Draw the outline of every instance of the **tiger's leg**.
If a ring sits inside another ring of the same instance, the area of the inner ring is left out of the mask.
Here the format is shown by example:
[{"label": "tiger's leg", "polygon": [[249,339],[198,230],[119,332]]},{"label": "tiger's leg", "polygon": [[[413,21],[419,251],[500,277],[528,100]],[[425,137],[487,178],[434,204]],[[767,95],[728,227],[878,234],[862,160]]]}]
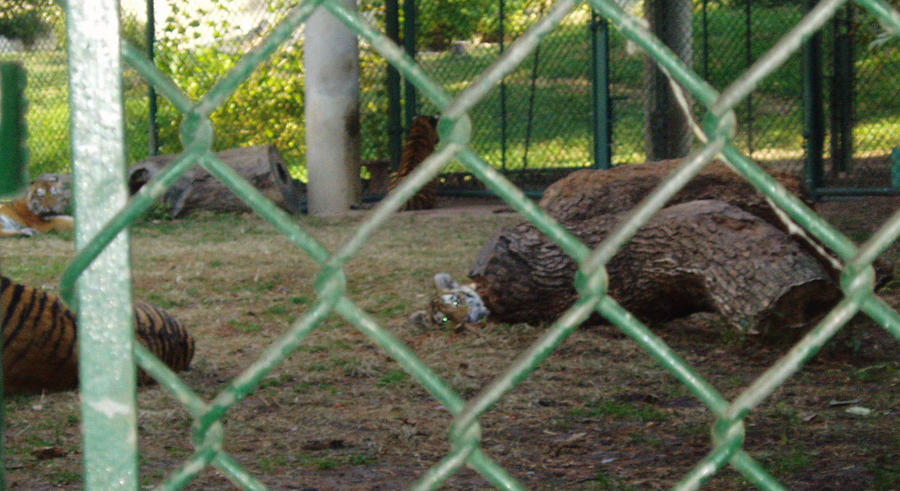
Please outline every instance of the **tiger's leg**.
[{"label": "tiger's leg", "polygon": [[0,237],[12,237],[22,235],[30,237],[38,233],[36,229],[24,226],[18,222],[4,215],[0,215]]},{"label": "tiger's leg", "polygon": [[53,230],[74,230],[74,218],[67,215],[57,215],[55,216],[51,216],[44,218],[45,222],[42,224],[36,227],[40,232],[47,232]]}]

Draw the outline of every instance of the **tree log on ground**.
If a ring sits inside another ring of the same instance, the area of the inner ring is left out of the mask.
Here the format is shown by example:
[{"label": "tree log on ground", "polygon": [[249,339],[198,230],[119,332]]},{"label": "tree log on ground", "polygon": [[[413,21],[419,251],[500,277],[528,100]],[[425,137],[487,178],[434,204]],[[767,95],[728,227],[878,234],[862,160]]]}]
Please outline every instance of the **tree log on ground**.
[{"label": "tree log on ground", "polygon": [[[839,297],[839,291],[820,262],[805,252],[798,242],[758,217],[722,201],[700,200],[676,204],[657,213],[607,265],[610,296],[644,321],[663,321],[700,311],[716,311],[741,330],[754,331],[770,326],[793,327],[804,325],[817,317]],[[574,281],[576,266],[572,259],[545,235],[528,223],[502,229],[484,248],[470,274],[494,319],[507,322],[534,322],[554,320],[577,299]],[[628,218],[628,211],[595,216],[567,224],[570,230],[592,248],[597,246],[615,226]],[[601,322],[599,315],[592,322]]]},{"label": "tree log on ground", "polygon": [[[539,205],[559,221],[564,223],[573,222],[592,217],[632,209],[683,162],[679,158],[639,165],[626,165],[607,170],[583,170],[574,172],[557,181],[546,189]],[[757,216],[783,230],[785,226],[772,210],[765,196],[757,192],[747,180],[721,163],[716,162],[706,167],[666,204],[671,205],[687,201],[713,199],[726,202]],[[793,174],[774,171],[773,176],[790,192],[809,204],[808,195],[800,178]]]},{"label": "tree log on ground", "polygon": [[[236,148],[217,153],[217,156],[279,206],[291,213],[300,213],[304,194],[302,183],[291,177],[283,157],[273,145]],[[174,218],[185,215],[195,210],[207,210],[217,212],[238,212],[249,211],[250,207],[235,195],[231,191],[225,184],[198,166],[189,171],[164,195],[163,200]],[[161,155],[151,157],[131,167],[129,171],[129,185],[132,194],[136,193],[139,189],[176,159],[180,155]]]},{"label": "tree log on ground", "polygon": [[[757,192],[744,178],[719,162],[707,166],[666,204],[669,208],[660,211],[608,265],[611,296],[647,321],[662,321],[697,311],[717,311],[742,329],[757,329],[778,319],[778,324],[795,326],[810,322],[838,297],[835,279],[840,265],[821,245],[797,235],[763,195]],[[482,250],[470,274],[496,321],[544,321],[554,319],[574,302],[576,296],[574,284],[575,263],[532,225],[526,223],[500,230]],[[629,215],[632,209],[675,170],[682,160],[672,160],[639,165],[623,166],[608,170],[578,170],[548,187],[540,204],[553,217],[593,247]],[[776,172],[772,175],[790,192],[810,204],[799,176]],[[892,265],[883,260],[876,263],[880,284],[889,279]]]}]

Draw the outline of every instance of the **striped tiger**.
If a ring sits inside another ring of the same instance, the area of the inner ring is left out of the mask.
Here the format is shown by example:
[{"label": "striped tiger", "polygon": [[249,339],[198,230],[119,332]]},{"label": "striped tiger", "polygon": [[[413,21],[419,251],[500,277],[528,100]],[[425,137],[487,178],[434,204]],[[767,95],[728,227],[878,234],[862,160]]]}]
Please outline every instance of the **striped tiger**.
[{"label": "striped tiger", "polygon": [[71,188],[71,175],[43,174],[30,187],[25,196],[8,203],[0,203],[0,237],[8,237],[21,236],[31,237],[39,233],[74,229],[74,218],[64,214],[70,206],[72,197]]},{"label": "striped tiger", "polygon": [[[438,142],[437,124],[438,118],[434,116],[417,116],[413,121],[402,153],[401,162],[397,171],[392,174],[389,188],[391,192],[433,152]],[[428,209],[435,208],[437,203],[437,194],[438,180],[434,179],[422,188],[404,204],[400,211]]]},{"label": "striped tiger", "polygon": [[[76,338],[77,328],[75,315],[57,295],[15,282],[0,274],[0,312],[2,316],[3,364],[3,388],[5,393],[35,393],[73,389],[78,386],[78,371]],[[136,338],[175,372],[188,368],[194,352],[194,339],[177,321],[161,308],[137,300],[134,304],[136,333]],[[141,370],[139,378],[141,383],[149,382],[151,378]]]}]

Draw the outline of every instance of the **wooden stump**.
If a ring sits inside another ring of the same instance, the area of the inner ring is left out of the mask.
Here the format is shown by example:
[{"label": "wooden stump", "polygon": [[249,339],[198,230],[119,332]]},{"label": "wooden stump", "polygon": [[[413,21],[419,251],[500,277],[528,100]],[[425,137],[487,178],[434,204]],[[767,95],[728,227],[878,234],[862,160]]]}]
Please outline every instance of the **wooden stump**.
[{"label": "wooden stump", "polygon": [[[284,159],[273,145],[236,148],[217,153],[217,156],[279,206],[293,214],[300,213],[304,196],[303,184],[291,177]],[[173,217],[183,216],[197,209],[218,212],[240,212],[249,211],[250,207],[234,195],[226,185],[199,166],[188,171],[164,196],[163,200],[169,207]],[[131,167],[129,171],[129,185],[132,194],[136,193],[140,188],[177,158],[179,155],[161,155],[149,158]]]}]

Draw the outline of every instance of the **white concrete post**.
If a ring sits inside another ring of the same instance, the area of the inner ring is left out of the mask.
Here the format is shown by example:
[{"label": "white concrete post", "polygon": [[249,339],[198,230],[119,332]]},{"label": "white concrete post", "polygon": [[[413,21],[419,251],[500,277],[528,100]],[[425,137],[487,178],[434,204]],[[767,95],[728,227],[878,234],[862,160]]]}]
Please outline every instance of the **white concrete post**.
[{"label": "white concrete post", "polygon": [[[304,60],[306,73],[305,101],[307,157],[309,182],[308,191],[309,213],[318,215],[341,214],[349,210],[351,205],[359,201],[361,192],[360,169],[359,76],[359,54],[356,36],[323,7],[319,7],[306,23]],[[343,0],[349,6],[356,6],[355,0]]]}]

